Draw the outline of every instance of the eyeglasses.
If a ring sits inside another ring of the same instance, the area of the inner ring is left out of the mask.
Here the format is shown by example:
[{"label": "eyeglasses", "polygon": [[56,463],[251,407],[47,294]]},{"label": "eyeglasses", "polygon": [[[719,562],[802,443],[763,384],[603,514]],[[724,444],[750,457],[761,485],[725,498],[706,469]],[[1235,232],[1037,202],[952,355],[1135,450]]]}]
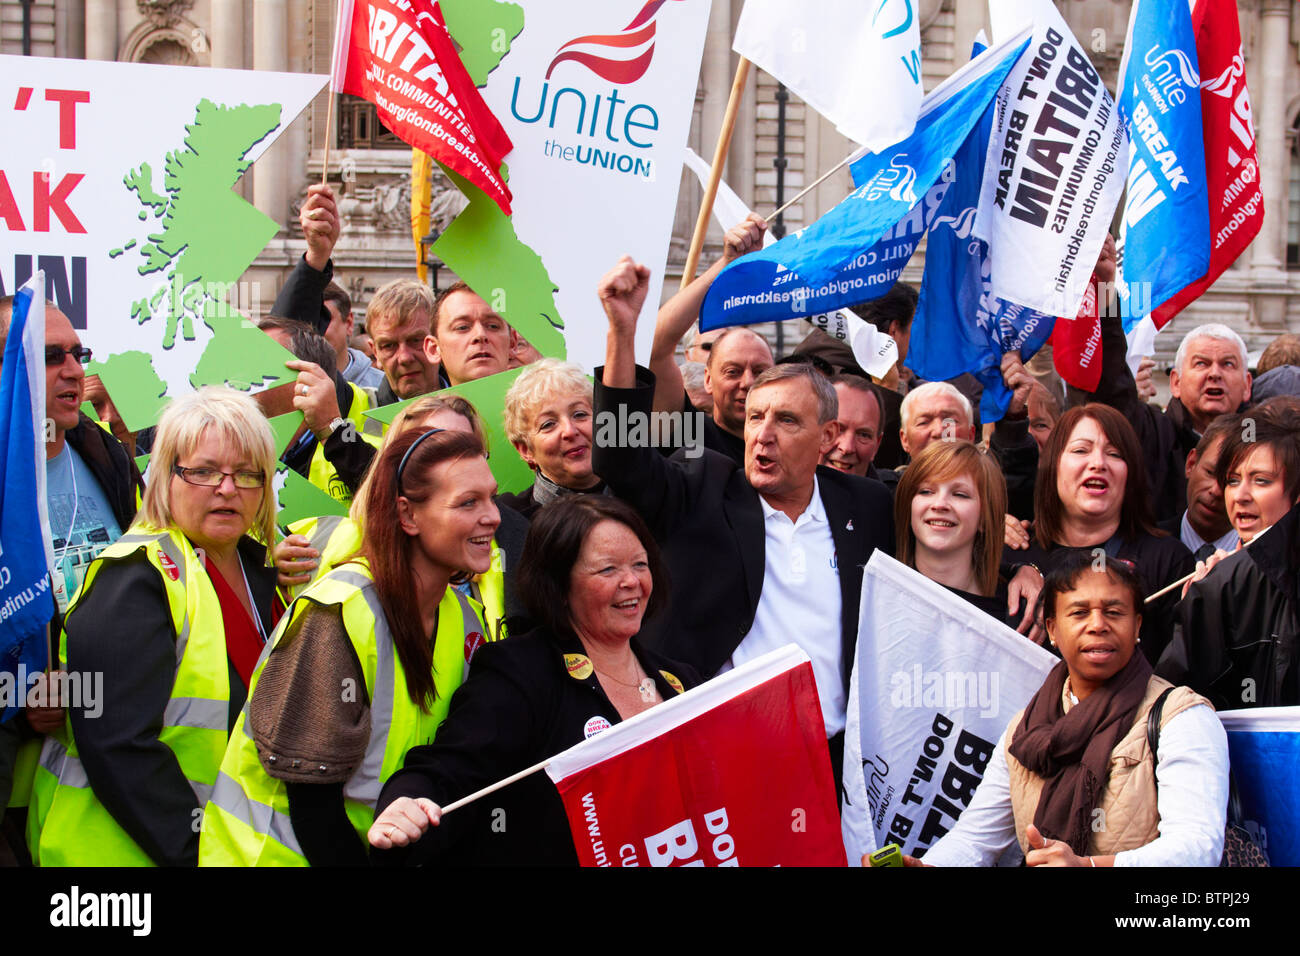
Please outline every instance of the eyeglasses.
[{"label": "eyeglasses", "polygon": [[172,472],[184,481],[195,486],[210,487],[219,487],[226,476],[231,477],[236,488],[244,490],[261,489],[265,484],[266,478],[263,472],[257,471],[226,472],[206,467],[187,468],[175,464]]},{"label": "eyeglasses", "polygon": [[55,367],[63,364],[67,355],[71,355],[80,364],[84,366],[90,363],[93,350],[79,345],[72,348],[65,348],[61,346],[45,346],[45,366],[50,367]]}]

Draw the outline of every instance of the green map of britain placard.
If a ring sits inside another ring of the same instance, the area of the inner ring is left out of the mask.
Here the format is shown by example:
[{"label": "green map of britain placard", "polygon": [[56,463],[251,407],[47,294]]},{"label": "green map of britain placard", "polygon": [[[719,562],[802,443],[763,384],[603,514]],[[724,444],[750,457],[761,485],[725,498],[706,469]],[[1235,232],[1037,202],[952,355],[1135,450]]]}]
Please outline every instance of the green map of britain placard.
[{"label": "green map of britain placard", "polygon": [[[227,305],[233,288],[279,226],[233,190],[242,176],[324,85],[324,76],[5,56],[0,58],[0,99],[5,135],[0,143],[0,294],[11,294],[36,269],[45,271],[47,295],[71,320],[96,357],[90,371],[100,374],[123,419],[133,431],[151,424],[168,401],[203,384],[227,383],[247,391],[292,378],[283,365],[291,356]],[[246,291],[269,307],[276,289]]]},{"label": "green map of britain placard", "polygon": [[[490,466],[501,492],[519,492],[530,486],[534,479],[533,472],[519,456],[506,436],[504,425],[504,397],[522,369],[514,369],[499,374],[442,390],[435,394],[456,394],[470,402],[481,418],[487,436]],[[417,399],[368,410],[365,416],[389,425],[399,412]]]}]

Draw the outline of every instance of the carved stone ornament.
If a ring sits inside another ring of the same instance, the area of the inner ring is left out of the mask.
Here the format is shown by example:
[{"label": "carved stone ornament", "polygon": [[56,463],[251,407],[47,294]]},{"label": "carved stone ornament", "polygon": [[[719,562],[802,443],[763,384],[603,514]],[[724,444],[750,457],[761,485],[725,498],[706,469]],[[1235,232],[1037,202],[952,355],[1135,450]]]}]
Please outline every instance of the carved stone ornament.
[{"label": "carved stone ornament", "polygon": [[136,0],[136,5],[139,13],[152,23],[155,27],[164,28],[174,26],[193,6],[194,0]]}]

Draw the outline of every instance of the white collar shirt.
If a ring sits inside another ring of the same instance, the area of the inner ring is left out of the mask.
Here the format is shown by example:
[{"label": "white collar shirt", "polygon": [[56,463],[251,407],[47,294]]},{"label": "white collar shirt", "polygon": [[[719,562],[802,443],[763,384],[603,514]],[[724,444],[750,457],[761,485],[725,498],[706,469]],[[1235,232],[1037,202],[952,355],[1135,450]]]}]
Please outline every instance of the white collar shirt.
[{"label": "white collar shirt", "polygon": [[811,662],[828,738],[844,730],[846,721],[846,698],[842,676],[841,594],[835,545],[815,477],[809,506],[794,521],[760,497],[765,533],[765,560],[763,585],[753,624],[721,671],[726,671],[794,641],[808,654]]}]

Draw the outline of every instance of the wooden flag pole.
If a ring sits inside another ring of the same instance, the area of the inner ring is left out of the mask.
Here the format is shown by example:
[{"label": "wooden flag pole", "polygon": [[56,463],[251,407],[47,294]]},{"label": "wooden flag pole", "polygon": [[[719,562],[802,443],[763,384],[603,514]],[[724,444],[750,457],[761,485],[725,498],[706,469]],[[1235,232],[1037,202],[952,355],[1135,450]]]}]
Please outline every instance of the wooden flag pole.
[{"label": "wooden flag pole", "polygon": [[734,130],[735,122],[751,62],[744,56],[740,57],[714,154],[712,165],[683,273],[680,286],[682,290],[694,280],[699,260],[717,192],[722,170]]},{"label": "wooden flag pole", "polygon": [[[1198,572],[1193,570],[1193,572],[1173,582],[1146,598],[1143,604],[1147,604],[1163,596],[1173,590],[1192,580]],[[1250,546],[1257,538],[1240,546],[1243,551]]]},{"label": "wooden flag pole", "polygon": [[443,815],[464,806],[480,798],[505,787],[523,778],[546,768],[552,758],[547,759],[460,799],[441,808]]}]

